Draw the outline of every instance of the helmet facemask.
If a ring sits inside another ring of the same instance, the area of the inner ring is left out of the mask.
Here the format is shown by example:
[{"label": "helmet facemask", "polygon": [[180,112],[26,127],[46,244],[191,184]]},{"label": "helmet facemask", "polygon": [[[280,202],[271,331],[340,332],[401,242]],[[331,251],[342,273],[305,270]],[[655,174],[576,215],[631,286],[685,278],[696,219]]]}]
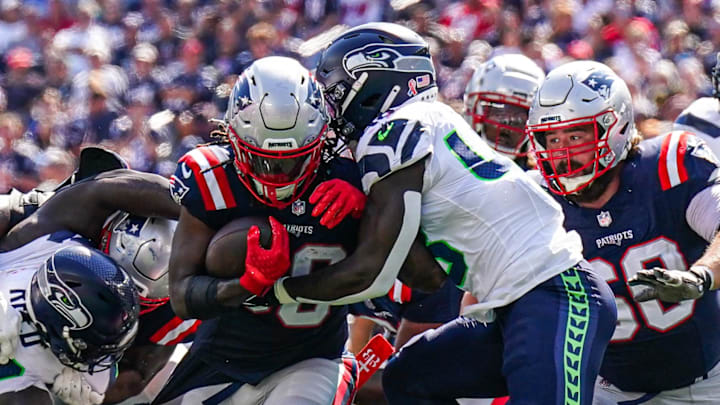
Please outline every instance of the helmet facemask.
[{"label": "helmet facemask", "polygon": [[528,116],[529,106],[525,100],[517,97],[512,97],[497,93],[472,93],[467,96],[472,100],[472,108],[465,113],[470,117],[472,128],[484,138],[497,151],[512,159],[516,159],[526,157],[528,152],[527,148],[528,140],[525,129]]},{"label": "helmet facemask", "polygon": [[235,155],[234,164],[241,181],[255,198],[267,205],[281,209],[289,205],[307,190],[315,176],[321,161],[327,127],[326,125],[317,137],[307,145],[297,148],[289,138],[286,146],[280,146],[286,150],[275,150],[259,148],[245,142],[237,136],[229,136]]},{"label": "helmet facemask", "polygon": [[[529,126],[528,131],[540,171],[548,182],[553,193],[564,196],[578,193],[589,186],[611,168],[617,157],[608,145],[607,134],[613,132],[618,122],[617,116],[611,109],[593,116],[552,123]],[[594,134],[592,140],[565,147],[554,147],[547,142],[548,132],[562,130],[568,131],[574,129],[590,131]],[[582,155],[592,154],[592,158],[583,163]]]}]

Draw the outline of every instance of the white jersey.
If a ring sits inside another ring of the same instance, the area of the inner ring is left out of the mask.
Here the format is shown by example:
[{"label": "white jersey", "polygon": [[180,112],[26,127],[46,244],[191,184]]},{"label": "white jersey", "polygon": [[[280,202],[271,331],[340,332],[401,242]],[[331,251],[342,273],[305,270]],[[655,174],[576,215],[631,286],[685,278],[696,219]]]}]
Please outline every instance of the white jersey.
[{"label": "white jersey", "polygon": [[[13,251],[0,254],[0,292],[14,308],[23,312],[27,311],[28,289],[32,277],[43,262],[60,247],[83,245],[85,244],[73,234],[66,232],[58,232],[38,239]],[[36,328],[28,322],[22,322],[20,341],[13,360],[9,363],[0,366],[0,393],[20,391],[32,386],[48,391],[47,384],[52,384],[56,376],[60,374],[64,367],[55,356],[50,349],[42,345]],[[112,373],[108,370],[92,374],[85,374],[87,381],[99,392],[106,392]]]},{"label": "white jersey", "polygon": [[492,320],[492,309],[509,304],[540,284],[583,260],[581,238],[574,232],[567,232],[563,227],[563,214],[560,206],[516,165],[490,148],[456,112],[440,102],[413,102],[381,117],[366,129],[357,146],[357,158],[363,174],[363,187],[368,194],[373,184],[392,173],[427,157],[423,181],[421,230],[426,234],[429,249],[457,285],[470,292],[479,300],[478,304],[466,308],[465,313],[486,321]]},{"label": "white jersey", "polygon": [[720,156],[720,100],[712,97],[705,97],[697,100],[680,113],[673,125],[673,130],[680,130],[692,132],[705,141],[716,156]]}]

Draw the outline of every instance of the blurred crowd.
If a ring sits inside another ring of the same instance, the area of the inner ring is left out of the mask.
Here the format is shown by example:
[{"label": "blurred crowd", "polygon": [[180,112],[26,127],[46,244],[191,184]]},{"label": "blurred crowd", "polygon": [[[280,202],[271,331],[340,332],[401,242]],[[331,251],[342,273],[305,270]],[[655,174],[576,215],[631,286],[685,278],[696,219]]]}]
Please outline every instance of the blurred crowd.
[{"label": "blurred crowd", "polygon": [[522,52],[547,70],[573,59],[596,59],[609,65],[627,82],[633,94],[639,128],[649,137],[666,130],[680,111],[698,97],[711,94],[709,73],[720,45],[720,0],[286,0],[0,0],[0,193],[14,186],[24,191],[34,187],[51,188],[73,171],[80,148],[90,144],[101,144],[123,155],[132,168],[168,175],[174,171],[176,160],[196,144],[210,141],[211,118],[221,118],[236,75],[256,59],[273,54],[296,57],[311,69],[321,48],[346,27],[374,21],[395,21],[409,26],[428,39],[435,61],[442,100],[460,109],[465,86],[476,66],[496,54]]}]

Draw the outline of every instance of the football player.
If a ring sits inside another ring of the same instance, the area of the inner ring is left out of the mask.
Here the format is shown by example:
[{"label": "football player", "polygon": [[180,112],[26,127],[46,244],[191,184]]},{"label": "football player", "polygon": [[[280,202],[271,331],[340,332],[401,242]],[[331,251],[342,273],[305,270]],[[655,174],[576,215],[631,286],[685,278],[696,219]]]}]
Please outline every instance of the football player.
[{"label": "football player", "polygon": [[[530,110],[528,127],[545,184],[565,212],[565,227],[581,234],[585,254],[595,269],[611,285],[618,308],[618,323],[605,354],[595,392],[596,404],[663,404],[720,403],[720,309],[716,290],[720,264],[720,243],[716,235],[720,221],[720,190],[718,161],[704,142],[690,133],[677,131],[641,142],[635,127],[630,93],[624,81],[604,64],[588,61],[576,61],[550,71],[541,86]],[[629,288],[637,282],[648,286]]]},{"label": "football player", "polygon": [[505,54],[496,56],[479,66],[468,83],[464,94],[465,118],[480,136],[484,138],[488,144],[499,153],[513,160],[524,169],[532,169],[533,163],[528,154],[529,144],[525,129],[529,108],[535,93],[545,75],[541,68],[532,60],[521,54]]},{"label": "football player", "polygon": [[[0,250],[9,252],[26,245],[39,237],[63,230],[70,230],[90,240],[93,245],[116,260],[132,277],[140,294],[141,306],[138,337],[120,362],[120,371],[114,383],[106,393],[106,401],[113,403],[138,394],[167,362],[177,343],[189,340],[200,321],[182,320],[175,315],[168,301],[168,279],[167,272],[172,236],[180,209],[170,196],[168,180],[160,176],[127,169],[116,169],[87,176],[88,166],[99,165],[81,157],[79,176],[56,192],[42,193],[36,191],[5,199],[4,212],[13,213],[4,217],[13,219],[8,224],[16,223],[0,241]],[[112,155],[96,150],[91,153],[86,148],[81,156],[103,156],[102,160],[113,160]],[[106,162],[101,166],[112,169],[117,166]],[[0,255],[0,268],[5,268],[4,260]]]},{"label": "football player", "polygon": [[716,65],[712,70],[713,97],[704,97],[697,100],[680,113],[674,123],[673,129],[689,131],[704,140],[716,156],[720,156],[720,52],[718,52]]},{"label": "football player", "polygon": [[[41,238],[14,251],[0,254],[3,269],[0,273],[0,328],[4,347],[11,341],[15,348],[11,358],[3,357],[0,366],[0,404],[54,404],[53,394],[66,403],[73,405],[99,404],[108,385],[113,377],[117,361],[131,344],[138,330],[139,303],[137,292],[129,275],[112,260],[98,251],[85,246],[86,241],[75,234],[63,230]],[[15,335],[16,341],[8,339],[8,332]]]},{"label": "football player", "polygon": [[[323,263],[335,263],[353,252],[356,241],[358,217],[365,199],[359,188],[359,174],[354,161],[334,155],[327,146],[328,117],[320,87],[312,75],[295,60],[283,57],[266,57],[256,61],[239,76],[229,98],[222,141],[193,149],[180,159],[176,172],[171,179],[173,194],[182,207],[170,258],[170,301],[180,316],[203,319],[192,347],[153,403],[164,403],[182,395],[182,404],[196,404],[205,400],[218,401],[229,398],[237,404],[350,404],[353,396],[357,368],[353,357],[343,355],[347,335],[346,308],[341,306],[292,304],[273,307],[243,305],[247,295],[261,295],[281,274],[307,274]],[[255,226],[249,231],[245,272],[239,279],[220,279],[208,276],[205,270],[205,251],[215,232],[232,219],[250,216],[269,217],[273,242],[268,250],[258,243],[259,231]],[[341,211],[330,221],[312,215],[314,210],[332,201],[336,197],[340,207],[357,213],[346,217]],[[328,181],[319,194],[310,193],[319,182]]]},{"label": "football player", "polygon": [[465,310],[486,324],[462,317],[407,343],[384,371],[384,389],[390,403],[447,403],[457,397],[493,397],[509,393],[513,400],[523,404],[591,403],[592,388],[604,349],[613,331],[616,314],[611,292],[606,284],[583,265],[580,237],[563,229],[561,209],[519,167],[487,145],[462,117],[449,107],[436,101],[435,73],[426,42],[414,32],[396,24],[374,23],[356,27],[339,36],[322,52],[316,71],[334,113],[335,132],[358,141],[357,156],[368,201],[356,251],[346,259],[305,276],[280,278],[265,298],[285,304],[344,304],[384,294],[396,278],[421,225],[430,250],[443,265],[451,281],[476,295],[480,302]]}]

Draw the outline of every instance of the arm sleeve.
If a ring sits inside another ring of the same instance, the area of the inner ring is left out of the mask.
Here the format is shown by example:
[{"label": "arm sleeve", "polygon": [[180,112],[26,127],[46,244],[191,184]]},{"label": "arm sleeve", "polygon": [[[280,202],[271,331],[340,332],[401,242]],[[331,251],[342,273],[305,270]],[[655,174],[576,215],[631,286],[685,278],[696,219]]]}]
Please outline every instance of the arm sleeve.
[{"label": "arm sleeve", "polygon": [[702,190],[693,197],[688,206],[686,212],[686,219],[690,227],[699,235],[709,242],[711,242],[720,225],[720,184],[715,184]]}]

